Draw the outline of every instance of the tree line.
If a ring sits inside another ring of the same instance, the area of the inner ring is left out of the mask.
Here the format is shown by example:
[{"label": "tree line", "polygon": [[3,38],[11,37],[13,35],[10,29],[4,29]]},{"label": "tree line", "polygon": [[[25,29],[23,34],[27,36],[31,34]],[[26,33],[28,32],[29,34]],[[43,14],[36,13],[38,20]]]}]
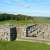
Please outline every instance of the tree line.
[{"label": "tree line", "polygon": [[32,20],[33,18],[33,17],[25,15],[17,14],[19,15],[9,14],[3,13],[1,14],[0,15],[0,21],[9,20]]}]

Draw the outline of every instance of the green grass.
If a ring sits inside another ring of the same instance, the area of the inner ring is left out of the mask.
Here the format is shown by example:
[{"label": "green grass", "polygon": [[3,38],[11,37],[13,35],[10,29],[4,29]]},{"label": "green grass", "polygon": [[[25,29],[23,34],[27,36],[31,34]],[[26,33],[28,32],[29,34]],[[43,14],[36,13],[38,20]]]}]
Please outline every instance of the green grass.
[{"label": "green grass", "polygon": [[5,24],[15,24],[16,22],[16,20],[6,20],[4,21],[0,21],[0,25]]},{"label": "green grass", "polygon": [[4,41],[5,42],[1,41],[0,42],[0,50],[50,50],[50,46],[46,44],[42,43],[31,42],[21,41],[8,41],[10,42]]},{"label": "green grass", "polygon": [[0,21],[0,25],[7,24],[9,24],[18,25],[16,24],[20,25],[29,24],[30,22],[30,24],[34,22],[32,20],[28,20],[24,21],[24,20],[19,21],[15,20],[7,20],[5,21]]},{"label": "green grass", "polygon": [[38,23],[42,23],[40,24],[46,23],[50,23],[50,18],[40,17],[35,17],[31,20],[18,20],[20,21],[14,20],[10,20],[0,21],[0,25],[7,24],[11,24],[18,25],[16,24],[21,25],[29,24]]}]

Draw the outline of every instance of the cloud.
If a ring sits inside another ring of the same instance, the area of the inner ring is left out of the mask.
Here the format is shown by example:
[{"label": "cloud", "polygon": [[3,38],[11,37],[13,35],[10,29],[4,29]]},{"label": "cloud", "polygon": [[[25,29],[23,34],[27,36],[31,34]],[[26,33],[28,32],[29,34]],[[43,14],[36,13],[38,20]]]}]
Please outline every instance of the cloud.
[{"label": "cloud", "polygon": [[17,7],[26,8],[32,8],[32,5],[30,4],[25,4],[19,3],[18,2]]},{"label": "cloud", "polygon": [[26,8],[32,8],[32,5],[29,3],[25,2],[25,0],[19,1],[21,0],[18,0],[16,4],[17,4],[17,7]]},{"label": "cloud", "polygon": [[20,13],[28,14],[33,15],[40,15],[38,14],[42,15],[41,14],[43,15],[48,14],[49,16],[50,12],[50,0],[0,0],[0,10],[6,12],[16,12],[16,11]]}]

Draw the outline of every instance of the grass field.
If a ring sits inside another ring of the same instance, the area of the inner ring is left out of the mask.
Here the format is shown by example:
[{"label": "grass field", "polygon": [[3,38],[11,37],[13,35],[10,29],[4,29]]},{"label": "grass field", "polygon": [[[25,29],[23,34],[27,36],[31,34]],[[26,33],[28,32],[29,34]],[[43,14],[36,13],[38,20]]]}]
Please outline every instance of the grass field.
[{"label": "grass field", "polygon": [[7,24],[11,24],[15,25],[19,24],[17,25],[22,25],[30,23],[30,24],[34,22],[30,20],[23,21],[25,20],[18,21],[16,20],[7,20],[5,21],[0,21],[0,25]]},{"label": "grass field", "polygon": [[44,23],[50,23],[50,18],[40,17],[34,17],[33,20],[17,20],[19,21],[15,20],[10,20],[0,21],[0,25],[5,24],[12,24],[17,25],[17,24],[21,25],[28,24],[39,23],[43,24]]},{"label": "grass field", "polygon": [[21,41],[8,41],[10,42],[4,41],[5,42],[1,41],[0,42],[0,50],[50,50],[50,46],[46,44],[42,43],[31,42]]}]

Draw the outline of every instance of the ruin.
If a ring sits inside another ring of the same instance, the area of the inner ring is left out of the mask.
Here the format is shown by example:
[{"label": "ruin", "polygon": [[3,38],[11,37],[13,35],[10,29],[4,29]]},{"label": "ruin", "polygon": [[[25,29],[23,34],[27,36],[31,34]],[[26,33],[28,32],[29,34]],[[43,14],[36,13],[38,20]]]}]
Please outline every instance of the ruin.
[{"label": "ruin", "polygon": [[0,40],[4,40],[11,41],[19,39],[23,39],[26,40],[24,39],[29,40],[27,39],[32,40],[39,40],[50,41],[50,24],[33,24],[31,25],[21,25],[23,26],[20,25],[16,26],[8,25],[4,26],[6,25],[2,26],[0,26]]},{"label": "ruin", "polygon": [[17,36],[16,27],[11,25],[1,25],[0,28],[0,40],[5,40],[10,41],[11,39],[11,41],[16,39]]},{"label": "ruin", "polygon": [[20,25],[17,29],[17,33],[18,31],[17,35],[18,39],[30,39],[34,40],[32,39],[39,40],[50,41],[50,24],[32,24],[34,25],[29,25],[31,26],[27,25],[21,27]]}]

